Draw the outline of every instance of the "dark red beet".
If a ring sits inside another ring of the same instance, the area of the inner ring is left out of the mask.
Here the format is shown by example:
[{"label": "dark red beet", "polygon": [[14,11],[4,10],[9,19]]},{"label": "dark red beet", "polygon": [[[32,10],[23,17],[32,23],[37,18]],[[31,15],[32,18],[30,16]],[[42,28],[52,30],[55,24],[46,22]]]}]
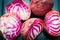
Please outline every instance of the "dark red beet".
[{"label": "dark red beet", "polygon": [[46,13],[52,9],[53,5],[53,0],[31,0],[30,5],[30,7],[33,13],[34,14],[38,16],[42,16],[46,14]]}]

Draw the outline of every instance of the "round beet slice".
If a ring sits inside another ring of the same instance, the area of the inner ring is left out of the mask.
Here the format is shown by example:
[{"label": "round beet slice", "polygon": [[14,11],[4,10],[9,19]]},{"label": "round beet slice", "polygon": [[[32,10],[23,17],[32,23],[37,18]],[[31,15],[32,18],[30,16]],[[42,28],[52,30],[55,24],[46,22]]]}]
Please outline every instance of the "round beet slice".
[{"label": "round beet slice", "polygon": [[23,23],[21,31],[22,36],[23,34],[24,40],[33,40],[42,32],[44,24],[43,20],[42,20],[38,18],[31,18],[29,19]]},{"label": "round beet slice", "polygon": [[48,12],[45,17],[45,22],[46,26],[44,27],[45,29],[50,35],[55,37],[60,36],[60,21],[59,12],[55,10],[52,10]]},{"label": "round beet slice", "polygon": [[8,13],[4,14],[4,15],[0,17],[0,29],[2,33],[4,38],[7,40],[12,40],[16,38],[18,35],[19,37],[20,32],[21,34],[21,29],[22,25],[20,17],[17,16],[19,15]]}]

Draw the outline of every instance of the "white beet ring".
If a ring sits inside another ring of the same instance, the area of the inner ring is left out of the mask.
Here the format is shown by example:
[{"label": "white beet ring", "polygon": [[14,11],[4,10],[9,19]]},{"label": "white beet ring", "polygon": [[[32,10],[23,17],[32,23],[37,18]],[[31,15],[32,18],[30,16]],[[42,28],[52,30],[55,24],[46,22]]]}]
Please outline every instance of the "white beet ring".
[{"label": "white beet ring", "polygon": [[24,22],[22,26],[21,33],[25,40],[33,40],[41,33],[43,29],[44,23],[41,19],[37,18],[30,18],[30,19]]},{"label": "white beet ring", "polygon": [[17,16],[19,15],[8,13],[4,14],[2,17],[1,15],[0,22],[0,29],[2,33],[3,34],[5,39],[8,40],[12,40],[16,38],[21,32],[20,33],[22,24],[20,20],[22,20]]},{"label": "white beet ring", "polygon": [[50,35],[55,37],[60,36],[60,21],[59,12],[55,10],[52,10],[48,12],[45,17],[45,22],[46,26],[44,27],[45,29]]},{"label": "white beet ring", "polygon": [[22,20],[26,20],[30,18],[31,13],[29,5],[25,2],[23,1],[25,0],[14,0],[8,4],[5,9],[6,13],[14,13],[18,14],[21,19]]}]

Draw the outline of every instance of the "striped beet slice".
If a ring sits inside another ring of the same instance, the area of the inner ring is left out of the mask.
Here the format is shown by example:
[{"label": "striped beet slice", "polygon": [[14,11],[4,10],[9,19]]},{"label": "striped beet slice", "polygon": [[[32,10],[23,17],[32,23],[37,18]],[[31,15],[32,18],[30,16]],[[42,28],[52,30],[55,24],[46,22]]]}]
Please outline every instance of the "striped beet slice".
[{"label": "striped beet slice", "polygon": [[46,27],[45,28],[50,35],[55,37],[60,36],[60,21],[59,12],[55,10],[51,10],[53,11],[50,11],[46,14],[45,19]]},{"label": "striped beet slice", "polygon": [[43,29],[44,22],[40,19],[38,18],[30,18],[30,19],[24,22],[22,26],[21,33],[25,39],[26,40],[33,40],[40,34]]},{"label": "striped beet slice", "polygon": [[1,30],[3,34],[5,39],[8,40],[12,40],[16,38],[20,33],[20,31],[22,24],[20,20],[22,20],[17,16],[19,15],[8,13],[6,14],[2,16],[1,15],[0,22],[0,27],[1,25],[0,30]]},{"label": "striped beet slice", "polygon": [[18,14],[21,19],[22,20],[26,20],[30,18],[31,13],[29,5],[25,2],[23,1],[25,0],[14,0],[8,4],[5,9],[6,13],[14,13]]}]

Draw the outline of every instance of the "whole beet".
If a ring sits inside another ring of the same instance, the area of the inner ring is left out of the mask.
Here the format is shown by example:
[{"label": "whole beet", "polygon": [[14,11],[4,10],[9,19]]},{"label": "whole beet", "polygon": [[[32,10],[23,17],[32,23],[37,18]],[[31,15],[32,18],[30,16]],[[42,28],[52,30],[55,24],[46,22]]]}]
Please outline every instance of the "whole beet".
[{"label": "whole beet", "polygon": [[53,5],[53,0],[31,0],[30,5],[30,7],[33,13],[34,14],[38,16],[42,16],[46,14],[46,13],[52,9]]}]

